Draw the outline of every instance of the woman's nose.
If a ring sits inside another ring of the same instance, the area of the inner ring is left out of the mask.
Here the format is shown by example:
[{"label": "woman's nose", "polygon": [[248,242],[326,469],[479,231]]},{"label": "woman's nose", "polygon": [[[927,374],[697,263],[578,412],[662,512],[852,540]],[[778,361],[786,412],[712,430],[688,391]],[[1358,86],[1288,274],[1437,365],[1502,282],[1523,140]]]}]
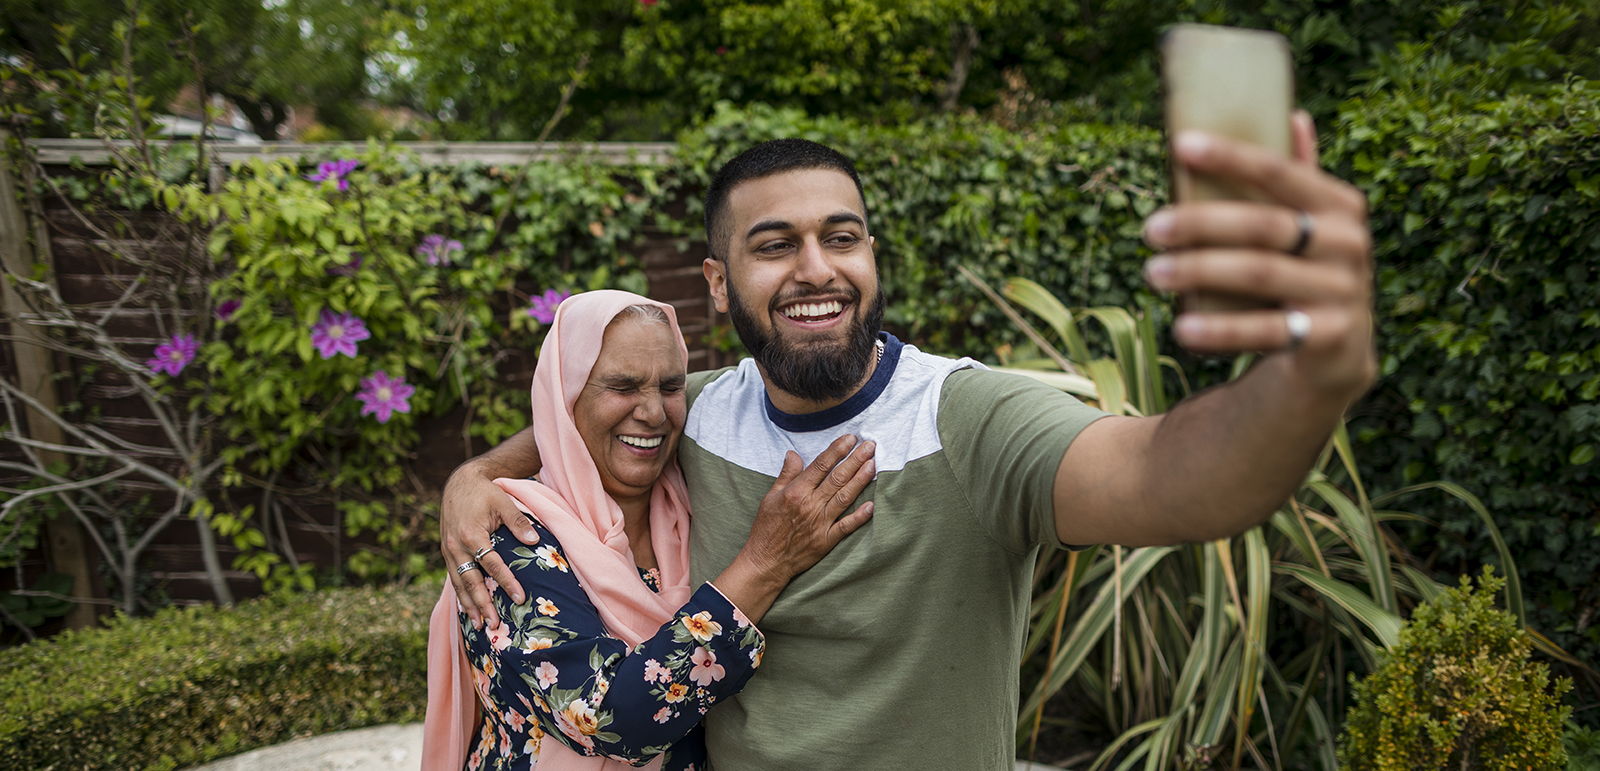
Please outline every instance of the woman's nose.
[{"label": "woman's nose", "polygon": [[665,418],[664,402],[660,392],[651,390],[643,393],[634,410],[634,417],[648,425],[659,425]]}]

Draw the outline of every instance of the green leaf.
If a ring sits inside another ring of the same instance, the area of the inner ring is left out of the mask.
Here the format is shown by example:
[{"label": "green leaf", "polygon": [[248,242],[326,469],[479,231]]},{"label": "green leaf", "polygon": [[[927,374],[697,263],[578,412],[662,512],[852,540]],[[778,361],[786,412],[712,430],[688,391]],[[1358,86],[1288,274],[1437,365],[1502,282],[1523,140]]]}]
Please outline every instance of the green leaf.
[{"label": "green leaf", "polygon": [[1379,606],[1367,595],[1354,587],[1301,566],[1280,563],[1273,568],[1275,572],[1293,576],[1317,591],[1322,596],[1336,603],[1373,631],[1383,645],[1391,648],[1398,643],[1401,620],[1399,616]]}]

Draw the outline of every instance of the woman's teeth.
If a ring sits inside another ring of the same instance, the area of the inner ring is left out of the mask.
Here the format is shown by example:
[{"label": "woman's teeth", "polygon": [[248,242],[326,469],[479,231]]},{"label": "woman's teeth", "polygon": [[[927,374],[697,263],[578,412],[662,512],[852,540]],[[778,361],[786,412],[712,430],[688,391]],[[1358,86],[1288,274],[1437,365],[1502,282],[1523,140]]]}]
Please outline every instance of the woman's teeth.
[{"label": "woman's teeth", "polygon": [[828,301],[830,302],[797,304],[783,309],[782,313],[787,317],[792,319],[799,318],[818,318],[831,316],[840,313],[844,307],[840,301]]},{"label": "woman's teeth", "polygon": [[619,436],[620,440],[624,443],[636,447],[650,449],[658,446],[663,442],[663,437],[658,436],[649,438],[628,436]]}]

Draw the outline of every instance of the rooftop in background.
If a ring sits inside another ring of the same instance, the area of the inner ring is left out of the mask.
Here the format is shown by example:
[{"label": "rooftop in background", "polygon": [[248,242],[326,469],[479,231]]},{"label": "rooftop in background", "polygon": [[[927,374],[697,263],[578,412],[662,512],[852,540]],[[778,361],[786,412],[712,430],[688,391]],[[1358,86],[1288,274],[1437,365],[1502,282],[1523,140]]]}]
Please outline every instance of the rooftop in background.
[{"label": "rooftop in background", "polygon": [[[658,165],[666,163],[676,147],[675,143],[587,142],[576,143],[554,142],[460,142],[423,141],[419,142],[395,142],[395,146],[417,154],[425,163],[444,165],[472,161],[487,164],[515,165],[530,161],[544,161],[565,157],[590,155],[609,165]],[[323,158],[364,151],[365,142],[267,142],[245,143],[255,138],[232,140],[224,139],[219,134],[217,143],[211,147],[225,164],[259,157]],[[41,164],[67,165],[76,158],[89,165],[101,165],[109,162],[110,152],[105,142],[97,139],[34,139],[27,142],[35,149]],[[129,140],[116,140],[111,143],[117,147],[131,149],[134,144]]]}]

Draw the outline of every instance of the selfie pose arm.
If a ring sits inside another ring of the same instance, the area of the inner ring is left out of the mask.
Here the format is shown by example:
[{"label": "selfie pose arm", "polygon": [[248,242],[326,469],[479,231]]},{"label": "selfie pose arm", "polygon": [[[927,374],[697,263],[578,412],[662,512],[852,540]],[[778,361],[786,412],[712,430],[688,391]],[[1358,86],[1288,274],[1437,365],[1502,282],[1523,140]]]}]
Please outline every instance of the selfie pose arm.
[{"label": "selfie pose arm", "polygon": [[[1311,120],[1304,112],[1294,115],[1295,158],[1286,159],[1250,146],[1194,132],[1181,133],[1174,143],[1175,160],[1195,170],[1234,180],[1266,194],[1273,203],[1215,201],[1177,205],[1154,214],[1146,223],[1146,240],[1166,252],[1147,264],[1147,278],[1156,289],[1181,293],[1201,291],[1253,296],[1282,305],[1276,309],[1181,315],[1174,326],[1178,343],[1204,354],[1273,350],[1238,380],[1202,393],[1158,417],[1106,417],[1085,428],[1064,455],[1053,486],[1057,534],[1064,543],[1113,543],[1133,546],[1202,541],[1235,535],[1265,520],[1299,486],[1348,406],[1374,383],[1377,367],[1373,344],[1371,240],[1362,193],[1318,168]],[[1310,330],[1296,345],[1289,327],[1294,310],[1310,321]],[[1289,254],[1308,221],[1312,235],[1299,256]]]}]

